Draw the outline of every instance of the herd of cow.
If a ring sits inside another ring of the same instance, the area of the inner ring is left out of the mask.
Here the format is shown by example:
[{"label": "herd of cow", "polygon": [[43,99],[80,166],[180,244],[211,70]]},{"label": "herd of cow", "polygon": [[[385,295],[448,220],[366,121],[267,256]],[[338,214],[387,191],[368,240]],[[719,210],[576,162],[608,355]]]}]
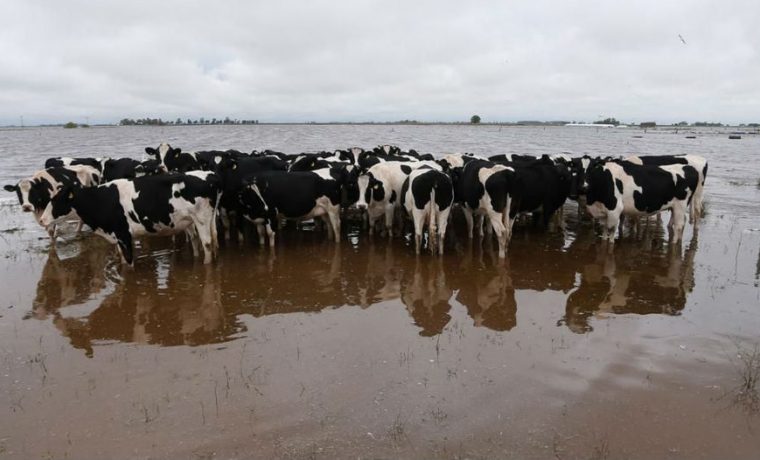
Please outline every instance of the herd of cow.
[{"label": "herd of cow", "polygon": [[416,250],[419,254],[426,228],[431,252],[443,253],[446,230],[452,208],[459,207],[463,212],[471,239],[474,226],[497,238],[499,257],[505,257],[515,219],[522,213],[539,213],[545,226],[554,215],[562,222],[562,208],[567,199],[578,200],[602,225],[602,238],[613,241],[623,216],[643,216],[671,210],[669,227],[674,244],[680,242],[687,217],[696,226],[701,214],[707,161],[696,155],[639,156],[623,158],[557,155],[538,157],[519,155],[495,155],[487,158],[472,154],[447,154],[437,158],[385,144],[368,151],[360,148],[293,155],[267,150],[248,154],[234,150],[186,152],[162,142],[157,148],[146,147],[150,160],[83,158],[50,158],[43,169],[5,189],[16,193],[23,212],[31,212],[55,242],[57,224],[73,217],[118,246],[124,262],[133,264],[133,240],[141,236],[187,234],[195,256],[203,252],[205,263],[210,263],[218,248],[218,228],[223,229],[224,238],[229,240],[234,229],[242,240],[245,222],[254,224],[260,245],[274,245],[275,233],[283,220],[323,220],[329,237],[341,241],[341,210],[352,206],[366,213],[370,235],[377,229],[392,236],[402,231],[407,217],[413,221]]}]

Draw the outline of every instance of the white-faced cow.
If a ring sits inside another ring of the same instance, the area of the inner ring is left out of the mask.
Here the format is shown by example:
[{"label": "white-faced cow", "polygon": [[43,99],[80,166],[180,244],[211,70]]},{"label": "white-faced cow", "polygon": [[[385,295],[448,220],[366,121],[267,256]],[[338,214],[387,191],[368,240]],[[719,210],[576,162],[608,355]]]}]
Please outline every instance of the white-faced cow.
[{"label": "white-faced cow", "polygon": [[681,241],[686,219],[686,214],[699,183],[699,174],[695,168],[689,165],[674,165],[656,166],[638,165],[625,161],[617,161],[594,165],[587,175],[587,209],[593,217],[600,220],[603,225],[603,237],[613,243],[621,215],[641,216],[654,214],[666,210],[671,210],[670,226],[672,242],[677,243]]},{"label": "white-faced cow", "polygon": [[218,179],[213,173],[196,171],[186,174],[172,174],[141,177],[133,180],[119,179],[96,187],[86,188],[66,185],[50,202],[41,216],[42,225],[51,225],[73,211],[98,234],[110,242],[117,245],[123,261],[133,266],[133,242],[135,238],[147,236],[173,235],[184,232],[199,237],[204,255],[204,263],[210,263],[215,249],[215,216],[219,193]]},{"label": "white-faced cow", "polygon": [[451,178],[445,173],[428,167],[424,167],[411,172],[402,187],[401,198],[405,209],[413,221],[415,232],[415,253],[420,254],[424,226],[428,225],[428,244],[431,252],[435,253],[437,248],[439,254],[443,254],[445,235],[449,216],[454,198],[454,193]]},{"label": "white-faced cow", "polygon": [[56,225],[47,226],[40,221],[40,217],[52,198],[58,193],[61,188],[68,186],[75,186],[90,187],[99,183],[101,178],[100,171],[90,166],[82,165],[55,167],[39,171],[28,178],[22,179],[14,185],[5,185],[4,190],[16,193],[23,212],[32,212],[36,222],[45,227],[54,244],[56,236]]}]

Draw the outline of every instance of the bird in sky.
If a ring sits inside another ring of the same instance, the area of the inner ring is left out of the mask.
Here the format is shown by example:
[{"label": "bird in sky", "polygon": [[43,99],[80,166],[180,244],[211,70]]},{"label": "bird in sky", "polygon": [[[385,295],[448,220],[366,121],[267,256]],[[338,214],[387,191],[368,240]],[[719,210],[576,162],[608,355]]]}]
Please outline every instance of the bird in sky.
[{"label": "bird in sky", "polygon": [[678,37],[685,46],[687,44],[685,40],[680,33],[679,35],[678,33]]}]

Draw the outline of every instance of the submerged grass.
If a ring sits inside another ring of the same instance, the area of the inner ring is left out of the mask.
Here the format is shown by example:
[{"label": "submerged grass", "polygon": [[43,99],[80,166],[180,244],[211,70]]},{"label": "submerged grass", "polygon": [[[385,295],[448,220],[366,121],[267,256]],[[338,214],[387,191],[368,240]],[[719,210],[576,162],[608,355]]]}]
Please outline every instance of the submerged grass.
[{"label": "submerged grass", "polygon": [[757,388],[760,381],[760,344],[755,343],[750,349],[737,344],[737,352],[738,362],[736,366],[740,379],[740,384],[734,391],[734,403],[753,413],[760,411],[760,395]]}]

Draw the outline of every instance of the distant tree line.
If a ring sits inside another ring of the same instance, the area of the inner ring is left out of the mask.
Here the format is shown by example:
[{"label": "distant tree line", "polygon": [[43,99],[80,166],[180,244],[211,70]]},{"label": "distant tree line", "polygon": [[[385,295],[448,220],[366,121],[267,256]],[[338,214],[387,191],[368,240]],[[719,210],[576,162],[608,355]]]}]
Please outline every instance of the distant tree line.
[{"label": "distant tree line", "polygon": [[202,117],[195,120],[188,118],[184,120],[178,117],[175,121],[166,120],[166,121],[160,118],[147,118],[135,119],[125,118],[119,121],[119,125],[125,126],[142,125],[154,126],[175,125],[241,125],[258,124],[260,120],[249,120],[231,119],[229,116],[222,119],[213,118],[209,119]]},{"label": "distant tree line", "polygon": [[621,123],[616,119],[611,117],[603,120],[596,121],[592,124],[602,124],[618,126]]}]

